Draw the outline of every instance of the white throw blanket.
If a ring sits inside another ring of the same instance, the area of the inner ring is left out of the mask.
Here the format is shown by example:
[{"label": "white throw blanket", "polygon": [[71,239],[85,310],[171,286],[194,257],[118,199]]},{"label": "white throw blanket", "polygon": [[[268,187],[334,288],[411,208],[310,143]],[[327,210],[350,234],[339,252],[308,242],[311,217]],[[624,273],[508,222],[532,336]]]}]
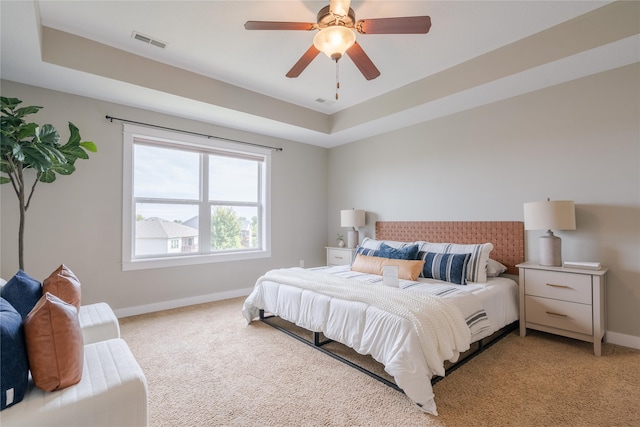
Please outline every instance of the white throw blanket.
[{"label": "white throw blanket", "polygon": [[[309,290],[331,297],[365,303],[406,319],[411,322],[420,342],[428,366],[436,375],[445,376],[444,360],[457,360],[458,354],[470,348],[471,334],[462,312],[452,303],[442,298],[378,284],[367,283],[356,280],[343,278],[328,274],[310,271],[298,268],[287,269],[273,270],[257,280],[256,287],[263,281],[271,281]],[[257,316],[258,309],[247,299],[243,313],[249,323]]]}]

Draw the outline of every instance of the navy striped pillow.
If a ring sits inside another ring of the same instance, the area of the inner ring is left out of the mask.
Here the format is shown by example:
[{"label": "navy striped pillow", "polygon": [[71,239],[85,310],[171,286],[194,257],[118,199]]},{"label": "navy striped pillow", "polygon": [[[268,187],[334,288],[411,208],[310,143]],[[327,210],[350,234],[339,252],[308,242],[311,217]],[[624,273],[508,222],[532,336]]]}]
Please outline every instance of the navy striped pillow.
[{"label": "navy striped pillow", "polygon": [[[354,255],[361,254],[367,256],[377,256],[377,249],[367,248],[360,246],[358,246],[356,250],[356,254]],[[355,260],[355,255],[354,258]]]},{"label": "navy striped pillow", "polygon": [[425,261],[423,268],[422,277],[435,279],[445,281],[456,284],[467,285],[467,267],[471,254],[469,253],[463,254],[441,253],[419,251],[417,259]]}]

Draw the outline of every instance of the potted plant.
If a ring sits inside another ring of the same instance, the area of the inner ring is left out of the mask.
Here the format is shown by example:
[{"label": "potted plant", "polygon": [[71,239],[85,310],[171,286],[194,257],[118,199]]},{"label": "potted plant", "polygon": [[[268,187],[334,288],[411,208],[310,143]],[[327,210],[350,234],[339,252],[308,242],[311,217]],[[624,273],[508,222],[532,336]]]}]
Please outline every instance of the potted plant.
[{"label": "potted plant", "polygon": [[344,238],[342,234],[337,234],[337,236],[336,240],[339,247],[344,247],[345,245]]},{"label": "potted plant", "polygon": [[[24,238],[25,216],[38,182],[51,183],[56,180],[56,173],[63,175],[71,175],[75,170],[74,162],[78,159],[89,159],[87,152],[97,152],[97,147],[93,142],[81,140],[78,128],[70,122],[68,123],[70,134],[69,139],[65,145],[59,145],[60,136],[57,130],[50,124],[41,125],[26,122],[25,117],[38,112],[42,107],[37,106],[19,107],[22,101],[16,98],[1,97],[0,136],[0,184],[11,183],[19,201],[20,217],[18,233],[18,248],[19,268],[24,271]],[[35,170],[35,176],[25,172],[29,169]]]}]

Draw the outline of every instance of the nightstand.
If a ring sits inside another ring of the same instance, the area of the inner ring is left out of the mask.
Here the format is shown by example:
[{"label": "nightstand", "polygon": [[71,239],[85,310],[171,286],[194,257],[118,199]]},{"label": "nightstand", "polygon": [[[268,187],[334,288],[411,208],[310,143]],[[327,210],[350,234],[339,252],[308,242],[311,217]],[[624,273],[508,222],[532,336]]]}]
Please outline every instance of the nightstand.
[{"label": "nightstand", "polygon": [[517,265],[519,273],[520,336],[524,337],[528,328],[564,336],[593,343],[595,356],[601,356],[601,343],[606,330],[605,287],[607,269],[594,270],[543,266],[528,262]]},{"label": "nightstand", "polygon": [[331,266],[342,265],[350,265],[356,252],[356,248],[326,247],[327,253],[327,265]]}]

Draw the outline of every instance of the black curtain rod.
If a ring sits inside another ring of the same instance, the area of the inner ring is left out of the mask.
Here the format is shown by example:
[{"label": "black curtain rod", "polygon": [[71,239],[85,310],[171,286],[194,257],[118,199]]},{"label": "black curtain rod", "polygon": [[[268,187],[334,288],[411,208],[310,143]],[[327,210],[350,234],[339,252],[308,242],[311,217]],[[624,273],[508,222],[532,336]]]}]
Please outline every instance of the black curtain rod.
[{"label": "black curtain rod", "polygon": [[279,147],[275,147],[264,145],[243,141],[220,137],[205,134],[184,130],[146,123],[134,121],[126,119],[118,118],[107,115],[104,117],[112,123],[114,119],[123,122],[141,125],[148,126],[156,128],[184,133],[193,135],[205,137],[209,139],[215,139],[248,145],[269,149],[277,151],[283,151],[283,148]]}]

